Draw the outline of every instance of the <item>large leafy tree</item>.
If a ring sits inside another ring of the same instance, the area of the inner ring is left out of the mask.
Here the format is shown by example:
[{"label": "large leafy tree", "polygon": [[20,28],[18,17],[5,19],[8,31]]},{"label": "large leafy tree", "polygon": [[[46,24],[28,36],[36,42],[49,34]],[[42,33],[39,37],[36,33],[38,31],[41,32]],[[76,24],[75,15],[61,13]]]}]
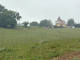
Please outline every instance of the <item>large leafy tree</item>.
[{"label": "large leafy tree", "polygon": [[8,28],[6,27],[9,25],[10,25],[12,29],[16,24],[17,26],[17,21],[20,20],[21,17],[18,12],[13,11],[5,9],[5,7],[1,5],[0,6],[0,27]]},{"label": "large leafy tree", "polygon": [[38,26],[38,22],[34,21],[30,23],[30,26]]},{"label": "large leafy tree", "polygon": [[51,27],[53,25],[51,20],[43,19],[45,20],[41,20],[40,22],[40,26],[48,27],[49,25]]},{"label": "large leafy tree", "polygon": [[74,23],[74,19],[69,19],[67,23],[68,26],[73,26],[75,22]]}]

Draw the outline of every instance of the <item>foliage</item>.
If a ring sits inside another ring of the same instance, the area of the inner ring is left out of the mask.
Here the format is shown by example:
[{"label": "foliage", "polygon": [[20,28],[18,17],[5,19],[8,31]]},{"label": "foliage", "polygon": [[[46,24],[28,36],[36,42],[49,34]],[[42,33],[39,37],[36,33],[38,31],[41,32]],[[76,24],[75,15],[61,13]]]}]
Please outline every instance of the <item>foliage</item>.
[{"label": "foliage", "polygon": [[54,25],[54,28],[64,28],[62,26],[58,26]]},{"label": "foliage", "polygon": [[0,27],[8,28],[7,27],[9,24],[12,28],[17,25],[17,20],[20,20],[21,17],[18,12],[13,11],[5,9],[5,7],[1,5],[0,6]]},{"label": "foliage", "polygon": [[0,4],[0,12],[1,14],[2,10],[3,12],[5,7]]},{"label": "foliage", "polygon": [[76,27],[80,27],[80,24],[74,24],[75,29]]},{"label": "foliage", "polygon": [[26,26],[30,23],[28,22],[24,21],[26,22],[21,23],[24,24],[24,27],[28,27]]},{"label": "foliage", "polygon": [[80,60],[80,58],[75,58],[72,60]]},{"label": "foliage", "polygon": [[74,23],[74,19],[69,19],[67,23],[68,26],[73,26],[75,22]]},{"label": "foliage", "polygon": [[39,25],[42,26],[46,27],[53,26],[52,21],[51,20],[43,19],[45,20],[41,20]]},{"label": "foliage", "polygon": [[38,26],[38,22],[33,21],[33,22],[30,23],[30,26]]}]

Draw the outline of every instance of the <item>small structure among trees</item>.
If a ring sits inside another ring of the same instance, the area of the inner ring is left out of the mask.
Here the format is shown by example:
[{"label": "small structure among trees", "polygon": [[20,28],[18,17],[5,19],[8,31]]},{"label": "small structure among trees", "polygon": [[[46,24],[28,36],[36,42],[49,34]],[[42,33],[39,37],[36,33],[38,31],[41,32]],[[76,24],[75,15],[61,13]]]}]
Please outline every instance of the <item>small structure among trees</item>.
[{"label": "small structure among trees", "polygon": [[56,22],[56,26],[61,27],[66,27],[66,22],[62,20],[61,19],[59,16]]}]

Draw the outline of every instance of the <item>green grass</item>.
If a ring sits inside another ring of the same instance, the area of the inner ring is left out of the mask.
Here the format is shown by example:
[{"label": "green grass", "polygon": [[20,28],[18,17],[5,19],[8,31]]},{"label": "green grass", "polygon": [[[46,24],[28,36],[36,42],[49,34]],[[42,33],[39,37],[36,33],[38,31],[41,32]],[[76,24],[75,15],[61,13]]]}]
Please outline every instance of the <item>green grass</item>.
[{"label": "green grass", "polygon": [[80,58],[75,58],[72,60],[80,60]]},{"label": "green grass", "polygon": [[39,28],[43,28],[45,27],[33,26],[28,26],[26,27],[22,26],[17,26],[13,28],[33,28],[31,29]]},{"label": "green grass", "polygon": [[70,29],[66,28],[60,29],[61,28],[57,29],[45,29],[41,28],[31,29],[26,28],[24,29],[6,29],[0,28],[0,60],[50,60],[55,57],[60,56],[64,53],[67,52],[71,52],[80,50],[80,29],[78,28]]},{"label": "green grass", "polygon": [[72,59],[67,59],[70,60],[80,60],[80,58],[74,58]]},{"label": "green grass", "polygon": [[26,28],[23,26],[16,26],[13,28]]}]

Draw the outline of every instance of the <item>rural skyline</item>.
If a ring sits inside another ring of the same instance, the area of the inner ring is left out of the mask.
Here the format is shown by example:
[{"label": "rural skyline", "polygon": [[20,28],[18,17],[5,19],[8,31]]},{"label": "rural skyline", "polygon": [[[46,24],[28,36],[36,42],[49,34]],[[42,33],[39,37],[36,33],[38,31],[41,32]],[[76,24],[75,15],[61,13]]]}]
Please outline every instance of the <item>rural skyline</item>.
[{"label": "rural skyline", "polygon": [[80,31],[79,33],[80,27],[80,0],[2,0],[0,4],[0,60],[65,60],[80,60]]},{"label": "rural skyline", "polygon": [[20,0],[8,0],[4,1],[6,0],[2,0],[0,1],[1,3],[0,4],[4,6],[6,7],[4,8],[8,8],[6,9],[11,10],[19,12],[22,17],[23,18],[19,21],[17,22],[21,22],[21,23],[25,21],[29,21],[30,22],[35,21],[39,22],[44,19],[51,19],[54,25],[55,23],[55,22],[60,15],[61,19],[65,21],[66,22],[67,22],[69,18],[73,18],[76,23],[80,23],[80,0],[65,0],[67,1],[61,0],[24,0],[26,1]]}]

